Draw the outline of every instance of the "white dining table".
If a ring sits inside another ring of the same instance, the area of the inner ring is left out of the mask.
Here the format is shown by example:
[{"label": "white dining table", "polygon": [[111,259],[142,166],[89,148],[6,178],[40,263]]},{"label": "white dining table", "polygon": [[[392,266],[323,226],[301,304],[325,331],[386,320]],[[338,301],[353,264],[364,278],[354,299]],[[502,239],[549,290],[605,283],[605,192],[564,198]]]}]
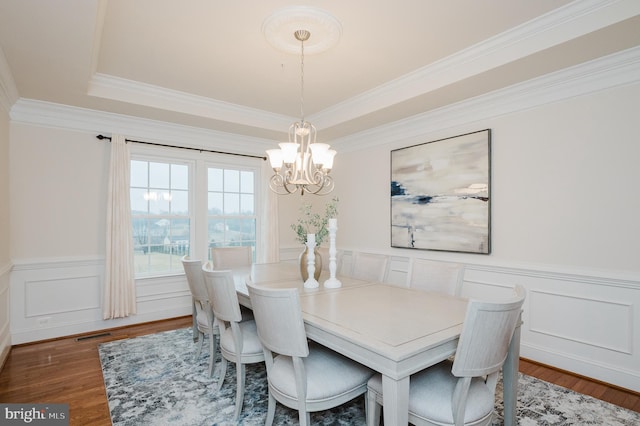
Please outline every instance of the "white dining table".
[{"label": "white dining table", "polygon": [[[342,286],[338,288],[325,288],[322,284],[328,276],[320,276],[320,287],[313,289],[304,288],[298,265],[282,263],[255,264],[251,268],[233,271],[240,304],[251,307],[246,283],[269,288],[298,288],[306,331],[309,338],[382,374],[384,401],[384,425],[406,425],[408,421],[408,404],[410,375],[446,359],[455,353],[467,306],[467,299],[432,292],[339,276]],[[504,410],[504,425],[516,425],[516,399],[520,333],[518,326],[511,342],[508,359],[503,368]]]}]

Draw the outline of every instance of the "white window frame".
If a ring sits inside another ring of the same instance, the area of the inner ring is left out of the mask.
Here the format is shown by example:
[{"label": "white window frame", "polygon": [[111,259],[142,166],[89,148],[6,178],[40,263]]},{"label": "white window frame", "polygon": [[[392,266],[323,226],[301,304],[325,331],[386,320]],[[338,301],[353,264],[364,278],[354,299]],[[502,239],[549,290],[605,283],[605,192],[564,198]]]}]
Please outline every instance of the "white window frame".
[{"label": "white window frame", "polygon": [[[255,216],[256,220],[256,259],[259,255],[262,223],[261,211],[262,200],[261,167],[261,159],[251,158],[186,149],[157,147],[132,143],[131,150],[131,160],[167,162],[189,165],[189,207],[190,229],[190,257],[194,259],[201,259],[204,263],[209,259],[208,238],[208,200],[207,175],[209,167],[213,167],[242,170],[253,171],[254,175]],[[175,275],[179,273],[165,273],[167,274],[149,275],[136,277],[137,280],[142,279]]]}]

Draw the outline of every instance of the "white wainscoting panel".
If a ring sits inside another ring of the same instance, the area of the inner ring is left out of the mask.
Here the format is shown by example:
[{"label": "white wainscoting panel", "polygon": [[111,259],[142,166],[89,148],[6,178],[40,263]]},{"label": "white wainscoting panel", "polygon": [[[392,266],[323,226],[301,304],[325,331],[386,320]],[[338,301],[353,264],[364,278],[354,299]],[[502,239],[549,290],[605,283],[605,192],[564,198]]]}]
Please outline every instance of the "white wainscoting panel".
[{"label": "white wainscoting panel", "polygon": [[63,259],[42,261],[38,260],[17,262],[10,275],[10,335],[12,343],[16,344],[97,331],[127,325],[189,315],[192,311],[190,292],[184,275],[136,280],[137,314],[128,317],[111,320],[103,320],[101,306],[104,277],[104,258],[92,259]]},{"label": "white wainscoting panel", "polygon": [[52,279],[25,280],[24,285],[25,309],[25,317],[29,318],[41,316],[60,314],[82,310],[99,309],[101,298],[99,292],[101,288],[100,283],[100,276],[96,275],[63,277]]},{"label": "white wainscoting panel", "polygon": [[[625,301],[604,300],[568,295],[562,293],[531,290],[529,294],[530,306],[545,306],[544,310],[532,310],[529,315],[529,331],[593,346],[608,350],[617,351],[627,354],[632,355],[633,317],[633,305]],[[616,324],[610,328],[608,324]],[[566,314],[571,311],[571,315]]]},{"label": "white wainscoting panel", "polygon": [[[538,265],[532,266],[489,265],[473,264],[467,262],[462,293],[463,297],[494,300],[513,296],[512,289],[517,283],[523,285],[527,291],[527,298],[524,305],[521,339],[521,357],[526,358],[635,391],[640,393],[640,277],[630,279],[603,275],[593,276],[580,271],[572,273]],[[387,281],[395,285],[406,282],[409,260],[409,256],[399,256],[392,254]],[[342,248],[344,252],[343,265],[347,271],[351,264],[351,250]],[[433,260],[441,259],[442,254],[438,253]],[[426,252],[420,252],[420,257],[427,257]],[[463,262],[452,256],[451,261]]]}]

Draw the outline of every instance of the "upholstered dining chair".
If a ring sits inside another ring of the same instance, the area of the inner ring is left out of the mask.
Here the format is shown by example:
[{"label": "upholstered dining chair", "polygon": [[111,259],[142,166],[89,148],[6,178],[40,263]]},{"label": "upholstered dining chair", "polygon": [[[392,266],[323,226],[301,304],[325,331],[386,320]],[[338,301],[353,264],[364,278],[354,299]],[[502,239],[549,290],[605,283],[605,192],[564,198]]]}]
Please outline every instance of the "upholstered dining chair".
[{"label": "upholstered dining chair", "polygon": [[194,325],[198,335],[198,345],[196,353],[196,360],[200,356],[205,336],[207,336],[209,341],[209,376],[213,375],[213,368],[217,347],[216,337],[219,333],[218,324],[209,303],[209,298],[205,286],[202,270],[202,263],[200,260],[190,259],[189,256],[183,256],[181,259],[193,301],[195,318]]},{"label": "upholstered dining chair", "polygon": [[310,424],[310,412],[326,410],[343,404],[366,392],[366,384],[373,372],[364,366],[313,342],[308,342],[304,326],[299,296],[297,288],[277,289],[269,289],[248,284],[249,294],[256,321],[258,333],[264,349],[267,374],[269,397],[266,425],[270,426],[274,420],[276,401],[299,412],[299,425],[305,426]]},{"label": "upholstered dining chair", "polygon": [[213,270],[209,262],[202,267],[205,279],[205,285],[214,314],[217,319],[220,330],[220,347],[222,358],[218,376],[217,389],[221,388],[224,383],[228,361],[234,362],[236,366],[236,389],[235,420],[239,418],[242,409],[244,397],[246,370],[245,365],[254,363],[263,362],[265,358],[263,349],[257,335],[255,321],[251,320],[242,321],[242,315],[234,282],[232,270]]},{"label": "upholstered dining chair", "polygon": [[387,267],[389,260],[388,256],[379,254],[360,252],[353,252],[352,257],[351,277],[358,279],[365,280],[384,282],[386,275]]},{"label": "upholstered dining chair", "polygon": [[[491,424],[494,411],[496,387],[499,373],[506,359],[511,338],[519,320],[525,296],[525,289],[519,285],[515,287],[515,296],[511,299],[495,302],[470,300],[467,309],[454,360],[447,360],[426,369],[411,376],[409,396],[409,422],[415,425],[487,425]],[[382,381],[380,374],[369,380],[367,396],[368,403],[367,426],[379,425],[380,408],[383,404]]]},{"label": "upholstered dining chair", "polygon": [[235,269],[243,267],[250,267],[253,262],[252,246],[233,246],[231,247],[214,247],[210,248],[211,260],[214,269],[218,270]]},{"label": "upholstered dining chair", "polygon": [[409,271],[407,275],[407,286],[415,289],[434,291],[446,294],[455,295],[460,295],[462,289],[464,277],[464,264],[458,263],[416,258],[412,258],[410,261]]}]

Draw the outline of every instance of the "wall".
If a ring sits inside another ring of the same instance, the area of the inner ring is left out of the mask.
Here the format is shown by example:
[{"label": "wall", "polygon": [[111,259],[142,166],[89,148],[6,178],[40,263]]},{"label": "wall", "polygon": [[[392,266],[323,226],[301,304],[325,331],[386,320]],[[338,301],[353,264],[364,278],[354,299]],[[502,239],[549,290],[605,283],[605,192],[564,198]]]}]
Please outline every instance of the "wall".
[{"label": "wall", "polygon": [[105,141],[98,141],[93,133],[47,128],[17,123],[11,123],[11,244],[14,267],[11,276],[11,332],[13,343],[20,343],[190,314],[190,298],[184,275],[136,281],[138,314],[128,318],[102,321],[101,304],[104,273],[106,195],[110,144]]},{"label": "wall", "polygon": [[[522,356],[640,392],[640,250],[638,246],[640,231],[640,198],[638,194],[640,146],[638,139],[640,127],[636,112],[640,110],[640,83],[570,98],[522,111],[432,132],[426,126],[421,136],[339,153],[333,173],[336,180],[335,195],[340,197],[338,246],[346,251],[357,250],[384,253],[392,256],[390,280],[402,285],[410,256],[463,262],[468,265],[465,277],[465,294],[481,296],[501,287],[521,283],[528,289],[522,337]],[[492,128],[492,254],[481,255],[390,248],[390,203],[389,198],[390,150],[485,128]],[[296,250],[288,224],[295,220],[300,197],[281,198],[280,217],[283,258]],[[307,201],[321,206],[327,199],[309,197]]]},{"label": "wall", "polygon": [[10,241],[9,234],[10,230],[9,211],[10,202],[9,191],[9,141],[10,139],[8,111],[3,108],[0,102],[0,200],[4,200],[0,203],[0,369],[3,364],[7,356],[12,343],[11,339],[9,318],[10,308],[10,297],[9,284],[11,268],[10,247]]}]

